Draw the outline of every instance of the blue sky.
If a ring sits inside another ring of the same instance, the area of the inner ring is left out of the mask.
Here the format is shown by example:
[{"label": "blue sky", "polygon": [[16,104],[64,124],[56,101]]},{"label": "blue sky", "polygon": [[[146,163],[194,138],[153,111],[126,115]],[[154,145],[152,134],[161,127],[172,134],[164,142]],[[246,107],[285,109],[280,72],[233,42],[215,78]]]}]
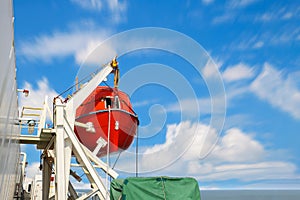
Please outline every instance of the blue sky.
[{"label": "blue sky", "polygon": [[[17,82],[20,87],[31,89],[29,98],[20,97],[20,105],[41,105],[46,94],[52,97],[60,93],[73,84],[76,75],[82,76],[109,61],[114,55],[119,55],[121,75],[120,87],[130,95],[134,108],[138,114],[141,122],[139,133],[141,137],[140,141],[139,170],[143,176],[161,175],[178,176],[191,176],[197,179],[201,188],[300,188],[299,130],[300,126],[300,30],[299,26],[300,14],[300,3],[293,1],[230,0],[226,1],[203,0],[195,1],[123,1],[114,0],[26,1],[14,0],[15,28],[15,41],[17,72]],[[122,176],[134,176],[134,159],[135,143],[129,150],[121,155],[116,167]],[[38,161],[39,152],[34,151],[34,147],[26,146],[24,149],[31,155],[29,159],[32,169]],[[196,66],[187,57],[198,58]],[[193,49],[194,43],[204,48]],[[224,126],[219,127],[224,120]]]}]

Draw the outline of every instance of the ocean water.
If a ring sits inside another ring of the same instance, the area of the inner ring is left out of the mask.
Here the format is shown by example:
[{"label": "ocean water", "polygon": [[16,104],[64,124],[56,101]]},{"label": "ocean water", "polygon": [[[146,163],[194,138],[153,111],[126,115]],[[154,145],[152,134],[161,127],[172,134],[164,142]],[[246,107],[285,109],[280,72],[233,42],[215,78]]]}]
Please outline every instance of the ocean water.
[{"label": "ocean water", "polygon": [[201,200],[300,200],[300,190],[201,190]]}]

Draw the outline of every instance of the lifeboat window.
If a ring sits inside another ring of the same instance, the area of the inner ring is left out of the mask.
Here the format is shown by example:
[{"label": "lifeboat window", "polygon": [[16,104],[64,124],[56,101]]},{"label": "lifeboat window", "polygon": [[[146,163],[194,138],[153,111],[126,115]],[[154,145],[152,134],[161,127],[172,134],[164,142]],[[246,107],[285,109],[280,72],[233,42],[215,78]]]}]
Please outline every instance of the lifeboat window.
[{"label": "lifeboat window", "polygon": [[119,98],[120,97],[116,96],[114,98],[114,103],[113,108],[120,108],[120,103]]},{"label": "lifeboat window", "polygon": [[105,107],[107,108],[112,106],[112,102],[110,97],[106,97],[108,98],[105,98]]}]

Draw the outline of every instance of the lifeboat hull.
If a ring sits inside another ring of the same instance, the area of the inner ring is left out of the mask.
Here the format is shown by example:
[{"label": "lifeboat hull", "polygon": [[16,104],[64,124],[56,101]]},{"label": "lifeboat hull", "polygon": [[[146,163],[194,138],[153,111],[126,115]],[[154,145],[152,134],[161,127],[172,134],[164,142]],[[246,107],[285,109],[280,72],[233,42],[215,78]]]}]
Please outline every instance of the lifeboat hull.
[{"label": "lifeboat hull", "polygon": [[[92,123],[95,130],[95,132],[87,131],[87,129],[75,125],[75,132],[80,142],[86,146],[90,150],[99,157],[105,156],[108,153],[116,153],[127,149],[132,143],[137,131],[138,122],[138,118],[132,110],[129,100],[126,94],[114,88],[115,89],[100,86],[91,94],[92,98],[87,98],[77,111],[76,117],[76,121],[85,124]],[[120,99],[117,107],[115,102],[116,96]],[[106,100],[110,98],[109,102],[112,107],[108,106]]]}]

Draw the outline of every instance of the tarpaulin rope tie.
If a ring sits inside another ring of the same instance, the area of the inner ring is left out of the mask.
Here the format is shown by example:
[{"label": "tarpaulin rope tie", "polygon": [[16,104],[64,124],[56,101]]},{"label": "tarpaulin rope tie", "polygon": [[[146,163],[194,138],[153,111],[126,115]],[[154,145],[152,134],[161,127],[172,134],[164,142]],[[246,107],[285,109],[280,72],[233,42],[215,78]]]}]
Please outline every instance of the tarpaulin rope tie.
[{"label": "tarpaulin rope tie", "polygon": [[162,188],[162,189],[164,196],[164,200],[167,200],[166,197],[165,187],[164,182],[165,179],[161,176]]}]

